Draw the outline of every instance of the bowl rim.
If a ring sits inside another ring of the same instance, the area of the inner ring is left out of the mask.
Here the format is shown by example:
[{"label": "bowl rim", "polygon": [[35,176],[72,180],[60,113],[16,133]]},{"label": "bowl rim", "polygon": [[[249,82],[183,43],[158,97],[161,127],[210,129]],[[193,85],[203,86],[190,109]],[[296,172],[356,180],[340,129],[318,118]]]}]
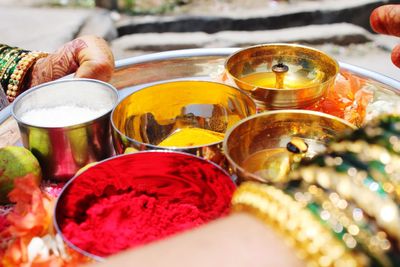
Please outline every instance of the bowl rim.
[{"label": "bowl rim", "polygon": [[235,188],[237,187],[234,176],[217,164],[211,161],[195,155],[188,153],[179,151],[163,150],[147,150],[117,155],[107,158],[92,165],[82,171],[78,171],[62,188],[58,196],[57,197],[53,207],[53,215],[52,221],[56,232],[68,246],[78,252],[99,262],[102,262],[106,260],[106,257],[102,257],[91,253],[84,250],[73,244],[70,240],[65,237],[58,223],[56,214],[58,206],[62,205],[60,201],[61,197],[74,181],[81,175],[100,164],[110,161],[114,160],[118,160],[118,158],[127,157],[143,154],[151,154],[155,153],[170,154],[173,158],[173,154],[177,154],[203,161],[212,165],[220,172],[228,178],[232,183]]},{"label": "bowl rim", "polygon": [[309,89],[313,88],[317,85],[314,85],[297,88],[272,88],[260,86],[243,81],[239,78],[232,74],[228,68],[228,64],[230,60],[239,54],[245,51],[256,49],[262,47],[275,47],[273,46],[282,47],[288,47],[301,48],[313,51],[324,55],[328,57],[332,62],[336,70],[332,77],[321,83],[319,85],[325,85],[335,80],[336,76],[340,73],[340,67],[338,61],[334,58],[321,50],[312,47],[299,44],[281,43],[266,43],[264,44],[259,44],[251,46],[246,47],[238,50],[226,58],[224,65],[224,69],[228,76],[235,81],[239,81],[247,86],[255,88],[259,88],[269,90],[271,91],[290,92]]},{"label": "bowl rim", "polygon": [[[317,111],[297,109],[286,109],[282,110],[277,110],[267,111],[252,115],[240,121],[236,124],[231,127],[226,133],[224,138],[222,147],[224,154],[228,161],[230,166],[236,170],[255,180],[262,182],[266,182],[258,176],[246,170],[234,160],[232,158],[230,154],[228,148],[228,140],[232,133],[239,127],[243,124],[255,118],[265,117],[276,114],[307,114],[320,117],[324,117],[324,118],[336,120],[354,130],[358,128],[351,123],[341,118],[325,113]],[[236,175],[237,171],[233,171]]]},{"label": "bowl rim", "polygon": [[[11,113],[12,117],[16,120],[19,125],[35,128],[42,129],[49,129],[62,130],[67,129],[67,130],[79,128],[86,125],[91,125],[97,120],[107,117],[112,111],[118,103],[118,98],[119,94],[117,89],[109,83],[100,80],[88,78],[64,78],[66,79],[61,79],[48,82],[40,84],[29,89],[18,95],[16,99],[13,101],[12,106]],[[45,87],[60,83],[68,83],[70,82],[90,82],[99,84],[103,85],[106,89],[114,95],[114,99],[113,103],[107,111],[88,121],[83,122],[76,124],[65,126],[58,126],[54,127],[52,126],[40,126],[22,121],[16,114],[15,110],[17,105],[25,96],[30,94]]]},{"label": "bowl rim", "polygon": [[[214,84],[232,89],[238,92],[250,101],[248,102],[251,103],[251,108],[249,105],[245,105],[254,110],[255,114],[257,113],[257,107],[255,101],[250,97],[248,93],[241,89],[221,82],[201,80],[191,79],[189,80],[173,80],[159,83],[150,85],[142,88],[129,94],[119,101],[119,102],[114,108],[111,113],[110,119],[113,131],[122,137],[135,144],[139,147],[143,147],[150,148],[150,150],[161,150],[182,151],[182,152],[193,149],[199,149],[199,148],[212,146],[220,144],[224,141],[221,141],[210,143],[202,145],[181,147],[173,146],[160,146],[152,144],[139,141],[124,134],[121,131],[114,123],[114,115],[115,111],[120,104],[125,100],[136,93],[149,88],[157,86],[164,86],[171,83],[183,83],[193,82],[207,84]],[[113,139],[114,141],[114,134]]]}]

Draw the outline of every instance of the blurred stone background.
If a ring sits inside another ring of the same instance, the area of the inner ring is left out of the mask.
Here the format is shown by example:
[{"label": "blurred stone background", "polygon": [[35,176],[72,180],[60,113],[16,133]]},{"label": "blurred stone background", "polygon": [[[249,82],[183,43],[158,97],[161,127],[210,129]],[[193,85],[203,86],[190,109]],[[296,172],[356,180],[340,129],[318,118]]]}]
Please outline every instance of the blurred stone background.
[{"label": "blurred stone background", "polygon": [[95,34],[107,39],[117,59],[162,51],[191,48],[242,47],[256,44],[276,42],[298,43],[315,47],[325,51],[340,61],[363,67],[400,80],[400,71],[390,61],[390,51],[395,44],[400,43],[400,39],[393,37],[373,34],[369,25],[369,16],[372,10],[378,6],[391,3],[400,3],[400,1],[356,0],[267,0],[260,1],[250,0],[86,0],[0,0],[0,42],[25,48],[51,52],[75,37],[87,34]]}]

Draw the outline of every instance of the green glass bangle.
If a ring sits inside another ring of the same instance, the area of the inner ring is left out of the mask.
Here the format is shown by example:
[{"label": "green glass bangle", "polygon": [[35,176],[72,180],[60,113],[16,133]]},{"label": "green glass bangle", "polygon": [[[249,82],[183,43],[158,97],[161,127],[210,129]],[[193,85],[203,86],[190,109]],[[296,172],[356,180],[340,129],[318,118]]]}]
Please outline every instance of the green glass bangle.
[{"label": "green glass bangle", "polygon": [[0,47],[0,63],[1,61],[1,60],[5,55],[6,54],[11,50],[12,50],[12,48],[7,46],[3,46],[5,47]]},{"label": "green glass bangle", "polygon": [[9,66],[14,60],[15,57],[18,56],[19,51],[14,49],[10,49],[7,53],[4,53],[2,57],[0,59],[0,78],[3,77],[6,71]]},{"label": "green glass bangle", "polygon": [[9,57],[8,60],[3,68],[2,72],[0,74],[0,82],[5,91],[6,90],[7,90],[9,83],[10,77],[18,63],[23,57],[24,56],[21,56],[26,54],[26,51],[22,50],[19,50],[15,52],[12,57]]},{"label": "green glass bangle", "polygon": [[374,221],[363,213],[362,209],[350,202],[346,201],[339,196],[336,192],[319,187],[316,185],[311,185],[303,181],[288,185],[286,192],[291,195],[297,201],[309,209],[314,216],[324,225],[332,231],[332,232],[346,247],[364,252],[371,257],[371,266],[392,266],[391,262],[392,260],[389,254],[394,250],[391,242],[386,238],[387,234],[378,227]]},{"label": "green glass bangle", "polygon": [[400,115],[391,115],[389,116],[383,116],[376,119],[369,123],[367,127],[358,129],[354,131],[351,135],[345,136],[338,141],[346,140],[349,141],[365,140],[367,142],[371,144],[375,144],[383,146],[391,152],[395,154],[400,155]]},{"label": "green glass bangle", "polygon": [[[295,198],[298,193],[304,193],[304,186],[316,186],[325,191],[324,195],[334,192],[347,201],[347,205],[363,210],[367,217],[367,224],[360,222],[357,226],[359,231],[363,230],[363,238],[358,240],[361,249],[371,257],[374,266],[400,266],[400,172],[400,115],[385,116],[375,120],[363,128],[356,130],[352,135],[343,137],[337,142],[331,145],[324,155],[319,155],[310,160],[302,162],[300,168],[292,173],[290,183],[287,188]],[[326,205],[320,199],[310,198],[305,206],[322,220],[327,213],[327,207],[333,211],[336,209]],[[387,239],[382,243],[383,247],[390,242],[384,254],[369,249],[367,239],[368,233],[372,235],[375,245],[377,239],[385,235]],[[339,238],[351,232],[351,228],[347,228],[345,232],[339,231]],[[351,214],[348,209],[347,216]],[[335,213],[338,218],[340,213]]]},{"label": "green glass bangle", "polygon": [[[398,179],[393,177],[400,177],[400,157],[393,153],[391,153],[384,147],[369,144],[363,141],[351,142],[346,142],[342,141],[342,142],[332,145],[330,149],[334,151],[342,158],[344,162],[342,166],[337,167],[337,171],[345,172],[349,171],[350,168],[355,167],[359,170],[364,170],[367,174],[364,181],[364,185],[372,188],[379,194],[384,196],[387,195],[394,199],[400,204],[400,185]],[[346,152],[346,146],[350,151]],[[349,163],[349,159],[353,164]]]}]

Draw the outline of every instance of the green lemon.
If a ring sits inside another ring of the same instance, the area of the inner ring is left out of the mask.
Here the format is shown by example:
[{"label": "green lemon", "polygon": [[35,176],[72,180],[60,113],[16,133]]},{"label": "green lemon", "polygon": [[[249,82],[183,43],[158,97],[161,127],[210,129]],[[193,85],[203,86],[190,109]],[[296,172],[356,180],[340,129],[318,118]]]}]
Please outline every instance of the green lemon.
[{"label": "green lemon", "polygon": [[42,174],[40,166],[38,161],[34,155],[28,150],[23,147],[17,146],[8,146],[0,148],[0,204],[5,204],[10,203],[8,196],[9,192],[14,188],[14,179],[24,176],[28,174],[32,174],[35,178],[35,181],[39,184],[42,178]]}]

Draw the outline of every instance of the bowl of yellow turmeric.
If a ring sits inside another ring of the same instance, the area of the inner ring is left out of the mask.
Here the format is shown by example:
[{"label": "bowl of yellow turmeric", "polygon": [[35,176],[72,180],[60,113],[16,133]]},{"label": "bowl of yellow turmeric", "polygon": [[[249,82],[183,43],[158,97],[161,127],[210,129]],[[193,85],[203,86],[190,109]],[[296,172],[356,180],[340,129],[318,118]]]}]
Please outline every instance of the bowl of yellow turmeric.
[{"label": "bowl of yellow turmeric", "polygon": [[113,136],[114,148],[119,155],[127,150],[150,150],[159,149],[181,151],[197,155],[220,163],[222,142],[226,131],[232,126],[244,118],[256,113],[256,106],[253,100],[244,91],[221,83],[206,81],[183,80],[162,83],[146,87],[129,95],[119,102],[111,115],[111,121],[113,128]]}]

